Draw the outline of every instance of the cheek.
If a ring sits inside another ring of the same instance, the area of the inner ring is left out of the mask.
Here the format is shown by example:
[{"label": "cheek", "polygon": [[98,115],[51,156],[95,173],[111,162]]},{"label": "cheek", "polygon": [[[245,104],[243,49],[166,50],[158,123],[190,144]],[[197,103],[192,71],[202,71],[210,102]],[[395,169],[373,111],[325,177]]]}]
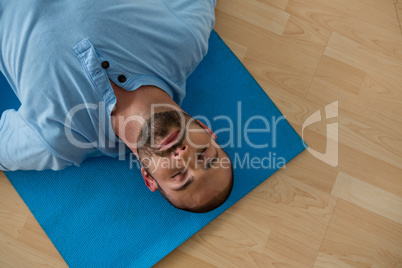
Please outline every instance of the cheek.
[{"label": "cheek", "polygon": [[187,140],[190,145],[196,148],[198,147],[207,146],[210,142],[210,138],[205,132],[203,133],[194,133],[190,134]]},{"label": "cheek", "polygon": [[162,157],[156,156],[151,159],[151,165],[150,165],[154,171],[155,175],[161,177],[163,174],[164,176],[162,177],[166,177],[166,174],[169,174],[170,170],[172,170],[172,160],[167,157]]}]

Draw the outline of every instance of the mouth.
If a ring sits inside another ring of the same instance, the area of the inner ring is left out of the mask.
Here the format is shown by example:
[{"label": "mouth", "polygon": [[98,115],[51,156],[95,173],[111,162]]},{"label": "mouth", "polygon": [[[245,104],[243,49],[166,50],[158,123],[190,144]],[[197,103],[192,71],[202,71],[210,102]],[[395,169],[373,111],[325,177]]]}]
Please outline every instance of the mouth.
[{"label": "mouth", "polygon": [[165,150],[169,148],[175,144],[179,136],[180,130],[175,130],[162,141],[159,147],[159,150]]}]

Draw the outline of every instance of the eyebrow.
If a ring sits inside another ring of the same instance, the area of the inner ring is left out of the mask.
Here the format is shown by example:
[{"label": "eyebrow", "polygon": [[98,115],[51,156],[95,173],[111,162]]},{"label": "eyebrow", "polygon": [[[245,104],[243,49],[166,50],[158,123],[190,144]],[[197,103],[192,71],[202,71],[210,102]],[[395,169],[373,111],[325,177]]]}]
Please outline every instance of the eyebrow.
[{"label": "eyebrow", "polygon": [[176,189],[172,189],[175,191],[182,191],[186,189],[194,180],[194,176],[192,174],[190,177],[183,185]]}]

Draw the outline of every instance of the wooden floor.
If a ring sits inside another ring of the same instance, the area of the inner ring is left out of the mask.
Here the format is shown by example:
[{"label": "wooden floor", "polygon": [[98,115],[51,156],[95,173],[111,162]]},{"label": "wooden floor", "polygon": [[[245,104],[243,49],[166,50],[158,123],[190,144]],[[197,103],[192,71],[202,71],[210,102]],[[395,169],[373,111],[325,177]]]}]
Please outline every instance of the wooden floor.
[{"label": "wooden floor", "polygon": [[[338,117],[312,124],[304,129],[304,139],[312,149],[324,153],[326,147],[327,123],[339,123],[339,165],[333,167],[321,161],[306,151],[191,238],[158,263],[156,267],[389,267],[402,267],[402,34],[401,30],[402,2],[395,0],[218,0],[215,28],[260,84],[300,135],[305,120],[316,111],[335,101],[339,104]],[[0,178],[0,267],[66,267],[65,263],[2,172]],[[336,147],[331,147],[331,153],[336,153]]]}]

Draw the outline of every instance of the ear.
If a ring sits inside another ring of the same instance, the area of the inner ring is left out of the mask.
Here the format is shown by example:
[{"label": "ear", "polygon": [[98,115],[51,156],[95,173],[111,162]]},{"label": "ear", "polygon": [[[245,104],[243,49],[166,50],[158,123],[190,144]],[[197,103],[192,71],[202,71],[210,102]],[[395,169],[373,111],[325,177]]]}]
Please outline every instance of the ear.
[{"label": "ear", "polygon": [[217,139],[217,135],[213,133],[213,131],[202,122],[199,120],[196,121],[205,129],[205,131],[215,140]]},{"label": "ear", "polygon": [[141,166],[141,173],[145,182],[146,186],[150,189],[150,191],[154,192],[158,189],[157,184],[155,181],[148,173],[143,166],[142,168]]}]

